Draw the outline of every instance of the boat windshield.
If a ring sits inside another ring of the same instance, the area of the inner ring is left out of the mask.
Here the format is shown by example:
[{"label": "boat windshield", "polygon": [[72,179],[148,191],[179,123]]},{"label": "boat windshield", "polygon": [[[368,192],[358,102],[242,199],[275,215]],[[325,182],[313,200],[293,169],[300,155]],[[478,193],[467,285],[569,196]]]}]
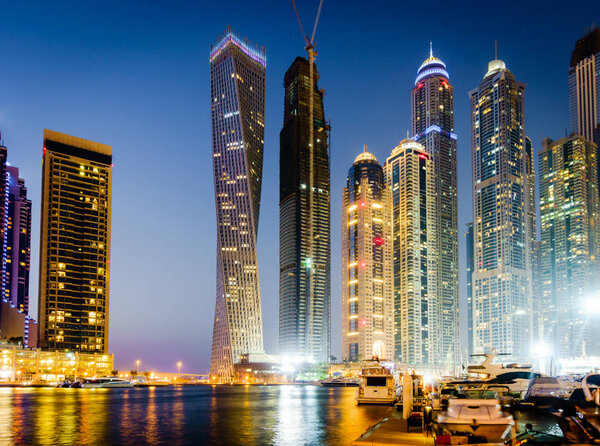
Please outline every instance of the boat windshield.
[{"label": "boat windshield", "polygon": [[366,385],[369,386],[381,386],[385,387],[387,382],[387,378],[385,377],[367,377],[366,380]]},{"label": "boat windshield", "polygon": [[498,395],[496,391],[490,390],[483,390],[479,389],[475,390],[471,389],[472,390],[467,390],[463,391],[463,394],[466,399],[497,399]]}]

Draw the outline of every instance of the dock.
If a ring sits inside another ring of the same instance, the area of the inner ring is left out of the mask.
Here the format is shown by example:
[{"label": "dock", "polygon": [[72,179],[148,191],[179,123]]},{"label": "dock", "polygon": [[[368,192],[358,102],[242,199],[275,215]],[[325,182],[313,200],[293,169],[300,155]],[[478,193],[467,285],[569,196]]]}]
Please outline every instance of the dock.
[{"label": "dock", "polygon": [[434,440],[432,436],[420,431],[418,432],[409,432],[407,426],[407,421],[402,418],[384,418],[372,427],[371,427],[356,440],[351,444],[354,446],[377,446],[400,445],[413,446],[411,445],[434,446]]}]

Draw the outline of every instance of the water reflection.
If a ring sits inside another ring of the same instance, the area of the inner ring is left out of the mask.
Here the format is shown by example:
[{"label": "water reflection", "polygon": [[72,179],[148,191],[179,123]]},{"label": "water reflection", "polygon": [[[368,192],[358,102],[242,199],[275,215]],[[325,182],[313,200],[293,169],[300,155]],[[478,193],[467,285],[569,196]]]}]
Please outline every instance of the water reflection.
[{"label": "water reflection", "polygon": [[[391,406],[357,406],[354,399],[355,389],[349,388],[330,389],[313,386],[248,387],[240,386],[211,387],[207,386],[187,386],[183,387],[118,389],[42,389],[30,388],[0,389],[0,444],[38,444],[43,445],[72,444],[100,445],[113,444],[166,444],[170,446],[193,444],[229,445],[256,444],[298,445],[303,444],[349,444],[365,430],[383,417],[391,417],[399,415]],[[556,429],[552,419],[534,426],[544,429]],[[519,417],[523,426],[527,419],[525,414]]]}]

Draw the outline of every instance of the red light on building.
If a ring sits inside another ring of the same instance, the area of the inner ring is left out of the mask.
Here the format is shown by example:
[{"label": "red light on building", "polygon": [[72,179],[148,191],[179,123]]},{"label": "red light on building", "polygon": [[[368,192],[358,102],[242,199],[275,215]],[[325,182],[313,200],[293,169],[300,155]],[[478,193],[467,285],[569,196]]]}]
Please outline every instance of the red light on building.
[{"label": "red light on building", "polygon": [[421,154],[418,156],[422,159],[426,159],[428,158],[427,155],[423,154]]},{"label": "red light on building", "polygon": [[374,240],[374,244],[378,246],[382,246],[385,242],[385,240],[381,237],[375,237]]},{"label": "red light on building", "polygon": [[423,83],[420,83],[417,85],[417,89],[421,89],[424,85]]},{"label": "red light on building", "polygon": [[364,320],[361,320],[361,325],[364,325],[362,326],[366,325],[366,320],[362,319]]},{"label": "red light on building", "polygon": [[360,207],[364,207],[365,205],[365,204],[362,200],[360,203]]},{"label": "red light on building", "polygon": [[360,262],[360,267],[364,267],[363,268],[366,266],[366,262],[362,261],[364,262]]}]

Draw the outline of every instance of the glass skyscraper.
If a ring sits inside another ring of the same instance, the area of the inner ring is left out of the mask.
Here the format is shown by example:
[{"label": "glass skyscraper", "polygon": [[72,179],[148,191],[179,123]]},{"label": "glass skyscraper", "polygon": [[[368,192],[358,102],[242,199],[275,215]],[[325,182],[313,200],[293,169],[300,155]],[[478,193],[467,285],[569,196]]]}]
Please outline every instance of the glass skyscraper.
[{"label": "glass skyscraper", "polygon": [[442,359],[449,368],[458,364],[459,338],[458,238],[457,183],[457,136],[454,131],[453,88],[449,81],[449,76],[444,62],[433,55],[430,48],[430,55],[418,69],[414,87],[411,93],[412,127],[413,139],[422,144],[432,157],[435,172],[436,208],[437,227],[439,232],[435,249],[439,258],[439,266],[437,270],[437,290],[441,313],[438,325],[434,329],[440,343]]},{"label": "glass skyscraper", "polygon": [[438,215],[433,155],[429,154],[424,146],[412,140],[404,140],[395,148],[385,162],[385,184],[391,195],[391,208],[393,231],[394,334],[395,350],[394,361],[400,362],[408,366],[430,369],[443,366],[445,357],[440,354],[441,342],[439,323],[441,310],[437,290],[438,267],[437,238],[440,233],[437,229]]},{"label": "glass skyscraper", "polygon": [[112,169],[112,147],[99,143],[44,129],[41,222],[39,298],[39,310],[38,317],[40,346],[47,349],[104,353],[108,351],[109,283],[110,272]]},{"label": "glass skyscraper", "polygon": [[549,346],[555,359],[564,359],[600,356],[600,317],[594,316],[593,307],[598,305],[598,292],[600,269],[600,211],[598,193],[597,146],[580,135],[575,134],[557,141],[544,138],[542,150],[539,154],[540,188],[541,247],[540,251],[541,319],[540,341]]},{"label": "glass skyscraper", "polygon": [[31,241],[31,202],[27,197],[27,191],[24,180],[20,178],[18,167],[8,166],[6,183],[8,190],[7,240],[6,279],[6,289],[3,298],[10,301],[16,307],[27,315],[29,311],[29,284]]},{"label": "glass skyscraper", "polygon": [[600,28],[596,27],[584,37],[578,40],[571,57],[569,71],[569,105],[571,132],[579,134],[600,146]]},{"label": "glass skyscraper", "polygon": [[494,60],[489,63],[488,71],[477,89],[470,91],[472,129],[474,265],[472,282],[473,290],[473,353],[488,352],[495,348],[498,352],[510,353],[515,360],[525,360],[529,356],[532,339],[533,304],[532,299],[533,264],[532,252],[533,240],[531,214],[530,184],[533,180],[533,173],[529,170],[524,123],[524,84],[517,81],[501,60]]},{"label": "glass skyscraper", "polygon": [[473,354],[473,292],[472,279],[474,268],[474,244],[473,223],[469,222],[467,225],[467,232],[465,233],[466,247],[466,260],[467,282],[466,286],[467,298],[467,310],[468,334],[467,351],[469,355]]},{"label": "glass skyscraper", "polygon": [[343,192],[342,221],[342,357],[343,361],[355,361],[368,360],[374,357],[384,360],[394,360],[394,318],[392,245],[391,202],[385,182],[383,169],[374,156],[366,151],[358,155],[348,173],[347,185]]},{"label": "glass skyscraper", "polygon": [[[330,355],[330,183],[328,141],[329,127],[325,120],[323,94],[318,87],[318,72],[314,65],[313,86],[310,85],[309,62],[298,56],[285,74],[284,124],[280,136],[280,273],[279,336],[280,354],[307,361],[328,362]],[[313,99],[313,123],[310,122],[310,95]],[[312,124],[313,142],[310,141],[310,128]]]},{"label": "glass skyscraper", "polygon": [[210,56],[211,72],[211,120],[217,230],[217,291],[212,346],[210,373],[212,381],[230,382],[233,377],[233,364],[240,362],[242,354],[263,353],[262,321],[256,245],[259,218],[264,146],[266,57],[264,49],[259,50],[230,31],[212,48]]}]

